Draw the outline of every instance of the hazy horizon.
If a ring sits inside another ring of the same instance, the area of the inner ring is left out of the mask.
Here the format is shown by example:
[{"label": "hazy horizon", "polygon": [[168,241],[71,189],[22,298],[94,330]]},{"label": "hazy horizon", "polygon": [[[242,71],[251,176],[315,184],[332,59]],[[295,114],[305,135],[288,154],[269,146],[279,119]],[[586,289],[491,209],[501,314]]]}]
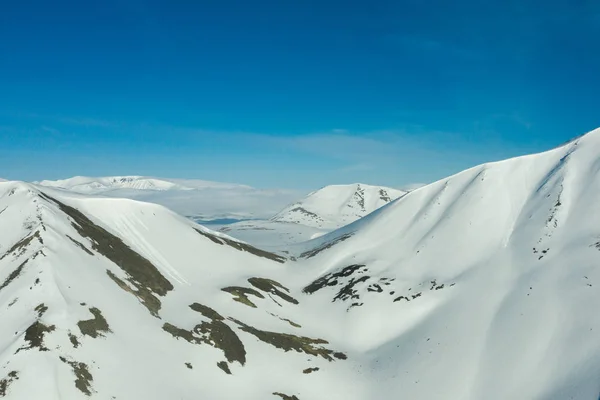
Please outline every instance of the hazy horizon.
[{"label": "hazy horizon", "polygon": [[157,1],[85,3],[36,1],[6,5],[0,18],[0,51],[8,55],[0,65],[0,84],[4,91],[0,103],[0,176],[28,181],[76,176],[144,175],[242,183],[257,187],[316,188],[333,183],[362,182],[399,188],[417,182],[431,182],[478,164],[546,150],[600,126],[595,104],[599,86],[595,75],[600,68],[600,5],[587,2],[500,2],[481,5],[477,2],[355,2],[341,6],[336,1],[291,3],[264,1],[237,3],[226,1],[189,4]]}]

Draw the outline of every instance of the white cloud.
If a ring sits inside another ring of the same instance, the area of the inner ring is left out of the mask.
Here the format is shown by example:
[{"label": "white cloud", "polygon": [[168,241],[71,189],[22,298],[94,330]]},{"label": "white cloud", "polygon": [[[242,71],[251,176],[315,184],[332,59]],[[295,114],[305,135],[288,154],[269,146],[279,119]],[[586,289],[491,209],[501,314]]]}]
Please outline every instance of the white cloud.
[{"label": "white cloud", "polygon": [[[111,128],[121,126],[124,124],[118,122],[86,117],[78,117],[58,115],[46,115],[34,113],[29,113],[18,113],[11,116],[27,119],[33,119],[52,123],[75,126],[94,127]],[[43,126],[42,129],[47,128],[47,126]]]},{"label": "white cloud", "polygon": [[257,134],[244,135],[246,139],[265,146],[275,147],[287,150],[303,152],[347,162],[354,168],[369,166],[373,163],[379,164],[383,162],[397,160],[404,153],[415,146],[414,141],[394,131],[381,131],[368,133],[354,134],[347,132],[330,131],[332,132],[289,136],[277,136]]},{"label": "white cloud", "polygon": [[61,133],[59,130],[54,128],[43,125],[43,126],[40,127],[41,130],[48,133],[53,136],[60,135]]},{"label": "white cloud", "polygon": [[339,172],[351,172],[366,171],[373,170],[374,168],[372,164],[364,163],[360,163],[358,164],[354,164],[343,167],[337,170]]}]

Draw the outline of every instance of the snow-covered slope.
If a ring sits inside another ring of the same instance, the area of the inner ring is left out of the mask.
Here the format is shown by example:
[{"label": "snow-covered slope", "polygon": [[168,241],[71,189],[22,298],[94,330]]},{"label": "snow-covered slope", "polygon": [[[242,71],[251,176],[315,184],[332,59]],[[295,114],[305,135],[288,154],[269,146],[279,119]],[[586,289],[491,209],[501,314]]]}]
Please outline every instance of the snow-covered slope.
[{"label": "snow-covered slope", "polygon": [[84,177],[75,177],[63,180],[36,182],[40,185],[85,194],[91,194],[117,198],[129,198],[163,205],[182,215],[198,220],[267,218],[272,216],[273,212],[283,207],[298,196],[299,192],[287,190],[262,190],[243,185],[197,180],[192,180],[157,178],[138,176],[121,176],[96,178]]},{"label": "snow-covered slope", "polygon": [[273,217],[271,221],[299,223],[303,225],[326,229],[335,229],[357,220],[407,193],[400,190],[384,187],[373,186],[362,184],[353,184],[351,185],[334,185],[328,186],[311,193],[304,199],[290,205]]},{"label": "snow-covered slope", "polygon": [[456,399],[597,400],[600,393],[600,316],[597,311],[600,298],[600,130],[546,153],[479,166],[419,189],[349,225],[313,241],[286,248],[287,260],[202,228],[159,206],[120,199],[95,198],[14,182],[0,184],[0,251],[0,394],[9,399],[199,399],[289,400]]},{"label": "snow-covered slope", "polygon": [[306,271],[318,272],[320,278],[306,288],[315,304],[329,305],[328,332],[336,332],[341,325],[348,334],[347,345],[362,352],[368,361],[357,374],[369,385],[370,398],[389,398],[398,394],[411,399],[597,399],[600,392],[600,318],[597,312],[600,294],[600,129],[563,146],[545,153],[479,166],[414,191],[396,202],[338,231],[295,249]]},{"label": "snow-covered slope", "polygon": [[[7,227],[0,232],[0,314],[0,395],[9,399],[84,399],[88,397],[106,399],[251,399],[274,398],[273,393],[299,390],[298,378],[306,368],[326,368],[346,358],[344,354],[315,335],[319,326],[303,318],[296,301],[279,282],[290,267],[283,266],[283,257],[261,251],[200,227],[160,206],[121,199],[90,198],[21,183],[2,183],[0,187],[0,225]],[[332,368],[330,380],[325,375],[306,377],[318,386],[342,381]]]}]

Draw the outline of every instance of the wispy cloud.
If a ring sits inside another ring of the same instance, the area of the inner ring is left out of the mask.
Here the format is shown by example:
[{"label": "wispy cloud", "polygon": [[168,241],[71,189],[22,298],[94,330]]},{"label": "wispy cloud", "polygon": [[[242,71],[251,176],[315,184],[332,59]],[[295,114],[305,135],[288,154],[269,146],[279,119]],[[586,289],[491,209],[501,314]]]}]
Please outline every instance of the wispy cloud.
[{"label": "wispy cloud", "polygon": [[49,125],[50,123],[61,124],[70,126],[89,127],[114,128],[125,125],[119,122],[102,119],[77,116],[49,115],[27,112],[19,113],[11,114],[11,116],[22,119],[42,121]]},{"label": "wispy cloud", "polygon": [[61,134],[61,132],[57,129],[44,125],[43,125],[39,128],[43,131],[53,136],[57,136]]},{"label": "wispy cloud", "polygon": [[398,152],[401,148],[402,137],[396,133],[386,131],[356,134],[336,131],[329,132],[288,136],[276,136],[257,134],[250,134],[252,141],[261,145],[291,151],[306,153],[350,163],[354,168],[365,168],[369,162],[380,161],[396,157]]},{"label": "wispy cloud", "polygon": [[499,113],[491,114],[481,119],[475,121],[474,125],[476,129],[481,129],[496,130],[500,126],[507,125],[511,125],[528,130],[532,128],[533,124],[531,121],[518,112],[513,112],[511,113]]},{"label": "wispy cloud", "polygon": [[332,133],[310,134],[295,136],[273,136],[261,135],[261,138],[265,144],[278,146],[284,148],[342,159],[346,159],[359,160],[367,158],[375,154],[384,154],[388,152],[384,142],[375,138],[360,136],[354,136],[346,133],[342,133],[330,132]]},{"label": "wispy cloud", "polygon": [[358,163],[360,164],[356,164],[348,165],[338,169],[338,172],[349,173],[349,172],[353,172],[370,171],[375,169],[374,165],[373,164],[365,163]]},{"label": "wispy cloud", "polygon": [[465,46],[460,46],[447,40],[438,38],[433,38],[422,35],[401,33],[385,34],[381,39],[384,44],[411,52],[415,52],[430,55],[448,57],[448,56],[471,60],[482,57],[481,52],[478,52]]},{"label": "wispy cloud", "polygon": [[122,124],[116,122],[99,119],[92,118],[72,117],[62,117],[51,117],[61,123],[68,125],[82,126],[91,127],[100,127],[107,128],[116,127],[122,125]]}]

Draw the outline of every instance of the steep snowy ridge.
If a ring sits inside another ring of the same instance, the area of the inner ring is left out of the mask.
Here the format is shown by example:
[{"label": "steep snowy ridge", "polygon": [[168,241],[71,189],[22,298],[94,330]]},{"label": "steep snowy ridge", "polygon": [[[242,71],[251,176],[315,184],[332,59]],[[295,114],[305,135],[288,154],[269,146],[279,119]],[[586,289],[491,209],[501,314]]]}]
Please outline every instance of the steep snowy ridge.
[{"label": "steep snowy ridge", "polygon": [[205,399],[284,400],[457,399],[597,400],[600,394],[600,316],[597,311],[600,295],[600,129],[549,152],[478,166],[411,192],[355,222],[313,241],[287,247],[274,255],[203,228],[157,205],[126,200],[91,197],[17,182],[0,183],[0,247],[0,396],[9,399]]},{"label": "steep snowy ridge", "polygon": [[351,185],[331,185],[309,194],[306,198],[287,207],[270,220],[277,222],[292,222],[314,227],[335,229],[361,218],[373,211],[406,194],[406,192],[390,188],[365,185],[360,183]]},{"label": "steep snowy ridge", "polygon": [[[0,224],[15,228],[1,233],[0,300],[4,323],[0,327],[0,393],[3,397],[19,399],[134,398],[196,398],[199,393],[208,398],[262,398],[295,387],[292,380],[274,383],[270,377],[283,372],[292,377],[296,371],[316,366],[322,368],[346,357],[316,336],[314,340],[307,338],[315,329],[301,327],[302,313],[290,315],[297,302],[283,285],[276,281],[282,272],[283,257],[264,252],[203,228],[159,206],[126,200],[89,198],[42,189],[23,183],[0,184]],[[242,388],[228,384],[232,372],[239,382],[255,382]],[[165,379],[148,379],[158,375]]]},{"label": "steep snowy ridge", "polygon": [[306,260],[302,268],[319,272],[320,278],[306,288],[316,302],[332,301],[341,310],[349,310],[345,327],[365,351],[376,354],[369,377],[380,384],[372,393],[376,399],[401,390],[408,398],[505,399],[597,399],[600,392],[600,341],[597,336],[600,325],[595,306],[600,303],[600,205],[600,129],[560,148],[545,153],[479,166],[412,192],[393,204],[327,236],[290,250]]}]

